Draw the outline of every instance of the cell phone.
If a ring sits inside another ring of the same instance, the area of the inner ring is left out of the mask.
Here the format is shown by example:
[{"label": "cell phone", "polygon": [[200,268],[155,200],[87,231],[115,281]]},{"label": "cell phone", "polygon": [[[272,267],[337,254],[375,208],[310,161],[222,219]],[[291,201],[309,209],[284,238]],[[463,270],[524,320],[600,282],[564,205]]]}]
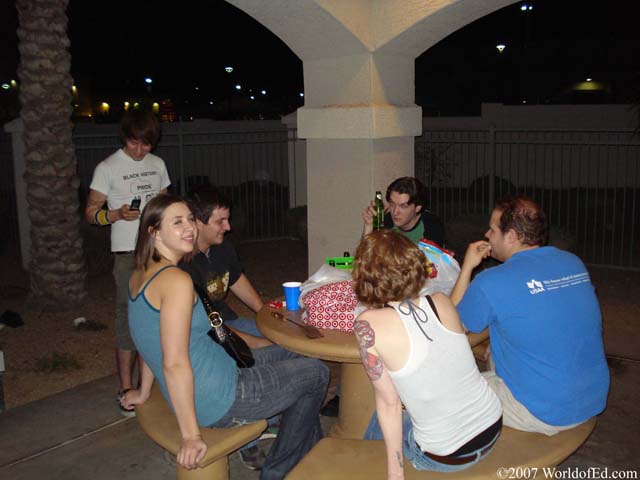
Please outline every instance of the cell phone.
[{"label": "cell phone", "polygon": [[130,206],[130,210],[138,210],[140,209],[141,199],[139,198],[134,198],[131,203]]}]

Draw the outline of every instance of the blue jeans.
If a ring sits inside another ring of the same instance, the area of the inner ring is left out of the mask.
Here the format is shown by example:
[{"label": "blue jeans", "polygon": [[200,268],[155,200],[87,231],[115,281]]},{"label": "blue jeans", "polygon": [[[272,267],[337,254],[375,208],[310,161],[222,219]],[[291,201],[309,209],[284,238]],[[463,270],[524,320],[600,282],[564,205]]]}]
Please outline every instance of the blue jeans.
[{"label": "blue jeans", "polygon": [[239,317],[239,318],[232,320],[228,320],[224,322],[229,326],[236,329],[240,331],[254,336],[263,338],[263,336],[258,329],[256,323],[255,319]]},{"label": "blue jeans", "polygon": [[319,420],[319,411],[325,395],[329,378],[328,368],[319,360],[299,356],[274,345],[253,351],[256,364],[252,367],[239,370],[235,400],[228,412],[212,426],[226,428],[281,414],[279,434],[268,454],[259,478],[265,480],[282,479],[322,437],[322,433]]},{"label": "blue jeans", "polygon": [[[414,439],[413,428],[408,412],[403,411],[402,421],[403,435],[403,456],[413,465],[416,470],[425,470],[441,472],[453,472],[466,469],[477,463],[488,455],[493,449],[493,447],[481,456],[480,452],[486,447],[482,447],[477,450],[456,458],[466,458],[475,456],[476,458],[468,463],[460,465],[450,465],[441,463],[425,455]],[[364,436],[364,440],[378,440],[383,438],[376,412],[374,412]],[[500,434],[499,431],[492,441],[494,442]]]}]

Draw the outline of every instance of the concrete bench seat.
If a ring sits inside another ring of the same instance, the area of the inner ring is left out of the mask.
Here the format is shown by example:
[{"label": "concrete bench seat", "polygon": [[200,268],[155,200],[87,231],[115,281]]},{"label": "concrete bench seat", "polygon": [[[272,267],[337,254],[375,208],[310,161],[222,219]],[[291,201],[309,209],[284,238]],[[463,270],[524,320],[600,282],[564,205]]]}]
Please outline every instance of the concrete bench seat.
[{"label": "concrete bench seat", "polygon": [[[405,480],[463,479],[468,480],[494,480],[507,477],[499,477],[496,472],[499,468],[536,467],[551,467],[559,464],[579,448],[586,440],[594,428],[597,421],[593,418],[575,428],[550,437],[540,434],[523,432],[504,427],[495,448],[485,459],[468,469],[453,473],[442,473],[422,471],[416,471],[409,462],[405,462]],[[386,480],[386,453],[383,441],[370,441],[351,439],[325,438],[319,442],[287,476],[287,480],[337,480],[341,479],[356,480]]]},{"label": "concrete bench seat", "polygon": [[[267,426],[266,419],[235,428],[201,428],[201,432],[204,442],[209,446],[205,457],[200,463],[199,468],[189,471],[177,464],[177,479],[182,480],[228,480],[229,474],[228,455],[250,441],[260,436]],[[136,407],[136,415],[139,423],[145,433],[156,443],[175,456],[180,448],[181,437],[176,417],[169,407],[156,383],[153,387],[150,398],[143,404]]]}]

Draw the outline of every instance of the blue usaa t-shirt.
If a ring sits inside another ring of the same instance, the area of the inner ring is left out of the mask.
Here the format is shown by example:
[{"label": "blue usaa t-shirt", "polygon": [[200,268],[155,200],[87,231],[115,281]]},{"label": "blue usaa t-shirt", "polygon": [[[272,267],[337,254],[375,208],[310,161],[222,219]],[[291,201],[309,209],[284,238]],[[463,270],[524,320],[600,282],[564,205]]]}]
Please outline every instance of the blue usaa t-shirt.
[{"label": "blue usaa t-shirt", "polygon": [[600,308],[588,273],[583,263],[573,254],[550,247],[541,247],[516,253],[503,264],[483,272],[474,279],[457,308],[463,323],[471,331],[478,332],[489,326],[491,353],[496,366],[496,374],[503,379],[516,399],[521,403],[537,418],[550,425],[563,426],[581,422],[599,413],[605,408],[609,385],[609,372],[604,353]]}]

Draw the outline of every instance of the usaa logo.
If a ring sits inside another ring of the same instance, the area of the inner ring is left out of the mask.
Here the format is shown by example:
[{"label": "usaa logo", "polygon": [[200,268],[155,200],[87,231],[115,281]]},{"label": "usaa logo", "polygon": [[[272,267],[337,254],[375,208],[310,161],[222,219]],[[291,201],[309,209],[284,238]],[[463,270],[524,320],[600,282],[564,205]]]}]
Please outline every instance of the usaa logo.
[{"label": "usaa logo", "polygon": [[526,284],[529,289],[531,294],[537,294],[545,291],[542,282],[533,279],[529,282],[526,282]]}]

